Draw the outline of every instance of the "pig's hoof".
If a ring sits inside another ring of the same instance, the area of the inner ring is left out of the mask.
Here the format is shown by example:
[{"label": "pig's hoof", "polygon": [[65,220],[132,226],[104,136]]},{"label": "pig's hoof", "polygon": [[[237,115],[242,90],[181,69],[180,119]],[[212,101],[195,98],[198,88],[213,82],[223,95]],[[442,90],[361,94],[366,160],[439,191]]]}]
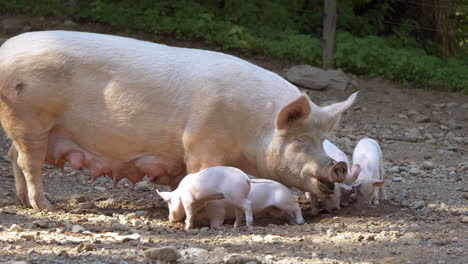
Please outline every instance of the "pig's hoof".
[{"label": "pig's hoof", "polygon": [[18,195],[17,193],[17,197],[21,205],[25,207],[31,207],[30,203],[29,202],[29,197],[28,199],[27,194],[23,193],[19,193]]},{"label": "pig's hoof", "polygon": [[30,199],[31,206],[32,206],[35,211],[45,211],[43,210],[51,211],[55,211],[55,207],[44,197],[41,199]]}]

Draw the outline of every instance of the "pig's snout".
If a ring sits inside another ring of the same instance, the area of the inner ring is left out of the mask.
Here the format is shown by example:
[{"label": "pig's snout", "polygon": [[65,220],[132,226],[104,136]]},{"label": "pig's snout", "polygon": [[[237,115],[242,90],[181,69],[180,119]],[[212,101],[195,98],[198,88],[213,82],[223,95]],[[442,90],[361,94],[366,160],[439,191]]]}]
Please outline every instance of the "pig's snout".
[{"label": "pig's snout", "polygon": [[338,182],[340,183],[344,181],[347,175],[348,167],[347,169],[347,164],[344,162],[336,162],[338,163],[334,164],[330,171],[330,180],[334,182]]}]

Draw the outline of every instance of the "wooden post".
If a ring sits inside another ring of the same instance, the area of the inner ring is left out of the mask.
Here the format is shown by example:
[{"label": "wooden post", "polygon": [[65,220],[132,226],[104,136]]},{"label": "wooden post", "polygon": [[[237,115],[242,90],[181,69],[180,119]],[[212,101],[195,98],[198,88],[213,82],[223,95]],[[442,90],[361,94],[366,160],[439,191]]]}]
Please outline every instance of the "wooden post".
[{"label": "wooden post", "polygon": [[323,32],[323,36],[322,63],[322,67],[325,69],[333,68],[333,59],[335,44],[336,20],[336,0],[324,0],[324,9]]}]

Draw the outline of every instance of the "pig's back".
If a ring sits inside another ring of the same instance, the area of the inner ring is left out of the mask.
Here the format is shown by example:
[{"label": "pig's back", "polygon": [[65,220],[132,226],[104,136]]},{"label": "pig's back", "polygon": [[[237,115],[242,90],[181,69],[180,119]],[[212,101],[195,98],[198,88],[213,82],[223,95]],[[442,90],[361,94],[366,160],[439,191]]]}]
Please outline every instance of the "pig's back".
[{"label": "pig's back", "polygon": [[[359,141],[354,150],[353,155],[353,164],[359,164],[362,171],[372,171],[372,173],[378,175],[380,168],[382,160],[382,156],[379,144],[375,140],[368,138],[364,138]],[[363,175],[364,173],[359,174]]]}]

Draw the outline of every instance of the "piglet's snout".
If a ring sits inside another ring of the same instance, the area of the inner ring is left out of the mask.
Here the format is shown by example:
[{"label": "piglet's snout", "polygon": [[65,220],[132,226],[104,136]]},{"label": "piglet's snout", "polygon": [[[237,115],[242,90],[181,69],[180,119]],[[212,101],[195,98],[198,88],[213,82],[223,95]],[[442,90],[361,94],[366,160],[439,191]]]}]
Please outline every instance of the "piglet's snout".
[{"label": "piglet's snout", "polygon": [[347,169],[347,164],[344,162],[337,162],[337,163],[333,165],[334,166],[330,169],[330,173],[331,177],[330,176],[331,181],[340,183],[344,181],[347,175],[348,167]]}]

